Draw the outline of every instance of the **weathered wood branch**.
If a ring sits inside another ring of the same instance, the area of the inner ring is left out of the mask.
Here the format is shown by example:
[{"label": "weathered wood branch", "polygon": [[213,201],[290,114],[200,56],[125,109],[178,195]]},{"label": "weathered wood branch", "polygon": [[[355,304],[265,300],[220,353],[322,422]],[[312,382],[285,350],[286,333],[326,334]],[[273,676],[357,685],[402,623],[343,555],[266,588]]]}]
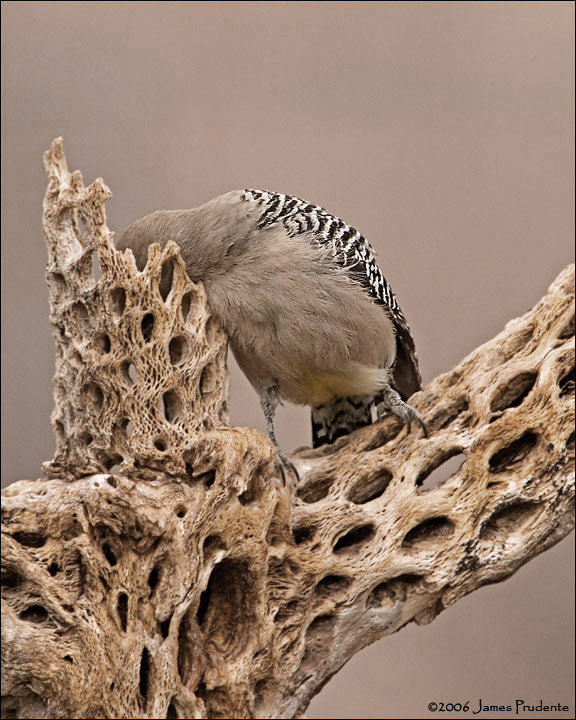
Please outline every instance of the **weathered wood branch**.
[{"label": "weathered wood branch", "polygon": [[[512,575],[520,566],[564,537],[574,525],[574,267],[564,270],[537,305],[412,399],[431,430],[429,438],[407,433],[393,417],[319,450],[303,450],[294,457],[302,479],[294,493],[280,483],[269,439],[255,430],[227,427],[226,341],[211,319],[203,288],[188,280],[176,245],[152,246],[146,268],[139,273],[130,254],[116,252],[105,221],[104,202],[111,194],[100,179],[86,189],[79,173],[68,173],[60,140],[45,154],[49,181],[44,208],[44,228],[49,250],[47,277],[57,356],[53,424],[57,439],[56,459],[44,465],[46,479],[13,483],[3,495],[2,636],[3,718],[291,718],[300,715],[328,679],[359,649],[413,621],[425,624],[468,592]],[[463,462],[443,484],[429,488],[429,473],[457,455]],[[170,293],[160,293],[160,280],[169,262],[174,270]]]}]

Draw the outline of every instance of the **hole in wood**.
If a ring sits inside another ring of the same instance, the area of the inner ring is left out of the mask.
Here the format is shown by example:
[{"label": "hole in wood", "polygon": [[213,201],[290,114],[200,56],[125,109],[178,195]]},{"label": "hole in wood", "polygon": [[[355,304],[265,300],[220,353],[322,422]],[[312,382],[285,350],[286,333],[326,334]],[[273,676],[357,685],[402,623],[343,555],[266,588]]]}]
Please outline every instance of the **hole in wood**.
[{"label": "hole in wood", "polygon": [[46,609],[42,606],[37,604],[30,606],[21,612],[19,616],[21,619],[26,621],[39,624],[45,622],[48,618],[48,613]]},{"label": "hole in wood", "polygon": [[192,294],[193,293],[189,292],[184,295],[182,299],[181,304],[182,315],[183,321],[187,321],[190,310],[192,298]]},{"label": "hole in wood", "polygon": [[202,395],[207,395],[214,392],[216,385],[214,368],[210,365],[206,365],[203,369],[201,374],[199,383],[200,391]]},{"label": "hole in wood", "polygon": [[355,504],[364,504],[381,497],[387,488],[392,478],[392,473],[385,469],[380,471],[378,475],[368,478],[361,479],[352,486],[348,493],[348,499]]},{"label": "hole in wood", "polygon": [[105,542],[102,546],[102,551],[108,562],[110,566],[114,567],[117,563],[117,558],[109,543]]},{"label": "hole in wood", "polygon": [[187,508],[183,505],[178,505],[175,510],[175,512],[178,518],[184,518],[187,512]]},{"label": "hole in wood", "polygon": [[111,341],[109,335],[105,333],[99,333],[94,340],[94,344],[97,351],[104,355],[110,353],[111,349]]},{"label": "hole in wood", "polygon": [[575,369],[573,366],[569,371],[562,376],[559,381],[560,397],[574,396],[575,392],[576,380],[575,373]]},{"label": "hole in wood", "polygon": [[17,720],[21,717],[20,708],[20,703],[17,699],[7,694],[2,696],[2,718],[6,720]]},{"label": "hole in wood", "polygon": [[532,390],[537,378],[537,374],[532,372],[524,372],[507,381],[506,383],[499,386],[495,391],[491,401],[490,408],[491,413],[505,411],[507,408],[519,406]]},{"label": "hole in wood", "polygon": [[279,562],[271,562],[269,566],[269,572],[271,576],[278,578],[281,584],[285,579],[300,572],[300,564],[290,559],[286,558]]},{"label": "hole in wood", "polygon": [[142,652],[139,675],[139,690],[143,705],[145,705],[147,700],[149,683],[150,669],[150,655],[148,650],[145,646]]},{"label": "hole in wood", "polygon": [[456,399],[446,406],[441,408],[429,423],[429,428],[437,431],[446,427],[459,417],[464,412],[468,409],[469,405],[466,397],[462,396]]},{"label": "hole in wood", "polygon": [[11,589],[19,587],[21,583],[21,578],[19,574],[14,570],[10,568],[4,567],[1,570],[1,587]]},{"label": "hole in wood", "polygon": [[122,418],[119,424],[120,430],[123,436],[128,439],[132,433],[133,425],[129,418]]},{"label": "hole in wood", "polygon": [[[112,455],[107,457],[104,462],[107,472],[111,474],[119,474],[121,471],[121,465],[125,459],[120,455]],[[108,497],[107,502],[109,503],[112,501]]]},{"label": "hole in wood", "polygon": [[161,438],[157,438],[154,442],[154,445],[158,451],[163,452],[165,452],[166,448],[166,444],[165,440]]},{"label": "hole in wood", "polygon": [[178,630],[178,646],[177,665],[178,673],[183,684],[187,684],[194,669],[197,661],[197,640],[198,632],[196,620],[190,607],[182,618]]},{"label": "hole in wood", "polygon": [[2,695],[2,720],[18,720],[21,718],[31,717],[44,718],[48,717],[47,703],[37,694],[32,691],[27,687],[16,696],[7,693],[5,688],[2,689],[5,691]]},{"label": "hole in wood", "polygon": [[519,463],[529,454],[536,444],[537,439],[534,433],[527,431],[519,438],[508,445],[501,449],[492,456],[489,463],[489,472],[496,473],[502,472],[510,467]]},{"label": "hole in wood", "polygon": [[83,432],[80,437],[80,442],[85,445],[88,446],[94,441],[94,438],[92,434],[88,432]]},{"label": "hole in wood", "polygon": [[454,531],[454,524],[449,518],[442,516],[427,519],[410,530],[406,535],[402,543],[402,548],[411,548],[418,544],[429,541],[435,541],[440,538],[450,536]]},{"label": "hole in wood", "polygon": [[110,290],[110,302],[112,314],[118,318],[122,316],[125,310],[126,306],[126,292],[123,287],[118,287]]},{"label": "hole in wood", "polygon": [[95,326],[95,321],[89,313],[87,308],[82,302],[77,302],[72,306],[71,310],[76,321],[80,328],[86,332],[91,330]]},{"label": "hole in wood", "polygon": [[170,630],[171,620],[171,616],[160,623],[160,631],[163,638],[164,640],[168,637]]},{"label": "hole in wood", "polygon": [[159,289],[163,301],[165,302],[172,288],[174,271],[173,261],[170,259],[163,264],[161,271]]},{"label": "hole in wood", "polygon": [[442,485],[459,471],[465,461],[465,457],[462,451],[458,448],[453,448],[440,454],[417,478],[416,483],[419,492],[426,492]]},{"label": "hole in wood", "polygon": [[53,562],[48,566],[48,570],[49,574],[53,577],[56,576],[60,569],[57,563]]},{"label": "hole in wood", "polygon": [[244,649],[250,638],[249,629],[252,625],[254,613],[253,590],[254,580],[247,560],[227,558],[214,567],[198,608],[198,622],[205,637],[209,637],[211,645],[220,653],[224,654],[229,658],[235,657]]},{"label": "hole in wood", "polygon": [[516,532],[520,526],[526,523],[536,514],[540,511],[540,505],[537,503],[525,502],[521,501],[505,505],[497,509],[483,525],[480,535],[481,540],[492,540],[497,536],[510,535]]},{"label": "hole in wood", "polygon": [[147,313],[143,318],[141,322],[141,332],[145,343],[150,343],[153,337],[155,322],[155,317],[153,313]]},{"label": "hole in wood", "polygon": [[215,471],[211,470],[198,477],[198,479],[202,480],[204,486],[208,489],[214,485],[216,479],[216,475]]},{"label": "hole in wood", "polygon": [[59,300],[62,300],[68,297],[69,291],[69,287],[67,282],[65,276],[59,273],[50,272],[48,275],[48,282],[52,284],[57,295]]},{"label": "hole in wood", "polygon": [[129,360],[123,361],[120,366],[120,369],[122,377],[128,387],[132,386],[136,383],[138,374],[134,364]]},{"label": "hole in wood", "polygon": [[84,391],[88,405],[91,407],[93,412],[100,413],[103,407],[104,401],[104,395],[100,387],[95,382],[91,382],[84,387]]},{"label": "hole in wood", "polygon": [[70,353],[69,357],[72,362],[77,364],[79,366],[83,366],[84,362],[82,356],[77,350],[78,349],[73,349]]},{"label": "hole in wood", "polygon": [[311,504],[317,502],[327,496],[333,484],[333,479],[330,477],[324,477],[320,478],[315,478],[305,486],[297,490],[298,495],[304,503]]},{"label": "hole in wood", "polygon": [[170,390],[162,395],[162,399],[164,416],[169,423],[174,423],[181,411],[181,405],[179,397],[175,390]]},{"label": "hole in wood", "polygon": [[128,615],[128,596],[126,593],[122,593],[118,596],[117,603],[117,611],[121,628],[125,633],[127,629]]},{"label": "hole in wood", "polygon": [[336,620],[336,616],[331,614],[324,614],[315,618],[308,627],[305,637],[305,648],[300,667],[308,666],[312,662],[316,662],[320,656],[326,652],[332,641],[333,630]]},{"label": "hole in wood", "polygon": [[371,522],[357,527],[348,532],[340,537],[335,544],[333,550],[334,553],[342,553],[356,550],[357,549],[371,540],[375,534],[375,527]]},{"label": "hole in wood", "polygon": [[314,537],[315,533],[315,527],[308,525],[302,525],[300,526],[294,527],[293,532],[294,542],[298,545],[302,544],[310,540]]},{"label": "hole in wood", "polygon": [[207,611],[209,606],[210,598],[212,592],[212,588],[209,582],[205,590],[201,593],[198,606],[197,615],[197,624],[201,627],[205,619]]},{"label": "hole in wood", "polygon": [[76,222],[76,231],[77,236],[81,243],[85,247],[90,238],[92,231],[92,224],[90,220],[80,211],[76,211],[74,214],[74,218]]},{"label": "hole in wood", "polygon": [[168,719],[166,720],[177,720],[179,717],[174,704],[170,703],[168,706],[166,718]]},{"label": "hole in wood", "polygon": [[152,592],[156,587],[159,580],[159,572],[157,566],[152,568],[152,569],[148,577],[148,584]]},{"label": "hole in wood", "polygon": [[367,598],[366,607],[370,609],[386,608],[390,608],[397,602],[404,602],[411,588],[416,587],[423,579],[422,575],[412,574],[404,574],[378,584],[375,586]]},{"label": "hole in wood", "polygon": [[333,574],[325,576],[316,586],[315,590],[315,594],[322,597],[329,597],[342,594],[352,583],[352,578],[346,576]]},{"label": "hole in wood", "polygon": [[203,557],[206,559],[210,557],[213,553],[217,551],[226,549],[226,543],[218,534],[213,534],[206,537],[203,544]]},{"label": "hole in wood", "polygon": [[261,497],[261,489],[259,485],[259,477],[252,475],[248,480],[247,488],[237,497],[241,505],[246,506],[255,502]]},{"label": "hole in wood", "polygon": [[102,277],[102,271],[99,257],[97,251],[92,252],[91,273],[93,279],[96,285]]},{"label": "hole in wood", "polygon": [[172,365],[179,365],[185,360],[188,354],[188,344],[186,338],[182,336],[176,336],[169,342],[169,352],[170,360]]},{"label": "hole in wood", "polygon": [[11,534],[14,540],[15,540],[20,544],[28,547],[37,548],[43,547],[46,541],[46,537],[40,533],[25,531],[17,531]]},{"label": "hole in wood", "polygon": [[335,624],[336,618],[333,614],[324,614],[315,618],[310,624],[306,632],[306,637],[307,641],[312,637],[319,635],[323,635]]},{"label": "hole in wood", "polygon": [[261,706],[266,689],[268,685],[269,680],[263,679],[257,682],[254,687],[255,706]]}]

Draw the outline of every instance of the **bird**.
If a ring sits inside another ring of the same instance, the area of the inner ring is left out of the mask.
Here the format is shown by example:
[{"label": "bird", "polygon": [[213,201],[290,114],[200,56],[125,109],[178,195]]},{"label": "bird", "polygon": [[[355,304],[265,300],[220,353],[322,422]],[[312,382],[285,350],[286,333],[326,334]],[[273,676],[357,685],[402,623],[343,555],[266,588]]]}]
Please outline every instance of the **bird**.
[{"label": "bird", "polygon": [[395,295],[377,263],[374,249],[357,230],[321,207],[294,196],[262,190],[247,189],[228,192],[191,210],[158,210],[130,224],[115,244],[119,250],[131,249],[140,270],[146,263],[149,244],[165,245],[170,239],[178,244],[191,281],[204,283],[209,309],[228,336],[230,346],[239,366],[259,395],[270,440],[274,443],[283,475],[285,468],[298,475],[294,464],[283,451],[277,439],[274,422],[277,406],[285,402],[311,406],[312,442],[314,449],[382,418],[388,412],[401,417],[410,432],[412,421],[416,421],[426,436],[427,428],[420,414],[406,400],[421,388],[421,377],[413,336]]}]

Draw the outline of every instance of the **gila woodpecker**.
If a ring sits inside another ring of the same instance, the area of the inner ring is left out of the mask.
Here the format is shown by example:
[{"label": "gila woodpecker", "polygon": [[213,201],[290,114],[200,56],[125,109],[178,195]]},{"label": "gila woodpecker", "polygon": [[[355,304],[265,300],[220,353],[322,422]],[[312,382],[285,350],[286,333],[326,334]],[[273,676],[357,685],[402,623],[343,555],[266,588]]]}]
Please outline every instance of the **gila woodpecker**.
[{"label": "gila woodpecker", "polygon": [[372,422],[373,407],[379,420],[387,410],[401,417],[409,428],[413,419],[427,432],[419,413],[404,401],[422,386],[413,338],[396,298],[376,262],[373,248],[359,232],[322,208],[287,195],[255,190],[231,191],[192,210],[157,211],[130,225],[116,244],[120,249],[131,248],[140,268],[146,263],[148,245],[172,240],[179,244],[191,280],[204,283],[210,309],[229,337],[230,346],[239,365],[257,392],[267,421],[268,432],[283,465],[295,469],[278,445],[274,429],[274,416],[277,405],[284,400],[312,407],[313,444],[315,448]]}]

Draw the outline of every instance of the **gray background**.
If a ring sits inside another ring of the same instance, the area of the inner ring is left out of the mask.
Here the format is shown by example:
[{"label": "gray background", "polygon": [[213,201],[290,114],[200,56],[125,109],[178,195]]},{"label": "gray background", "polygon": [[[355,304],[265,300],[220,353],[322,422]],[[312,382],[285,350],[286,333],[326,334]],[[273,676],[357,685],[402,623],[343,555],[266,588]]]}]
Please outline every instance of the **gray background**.
[{"label": "gray background", "polygon": [[[39,224],[45,181],[40,154],[61,134],[72,170],[80,167],[87,182],[101,175],[115,193],[108,206],[110,227],[119,231],[136,218],[159,208],[191,208],[233,188],[255,187],[294,194],[321,205],[359,229],[376,247],[382,268],[395,289],[415,334],[425,382],[448,368],[536,302],[560,270],[573,259],[573,2],[3,2],[3,308],[2,481],[38,477],[40,463],[54,451],[49,422],[53,355],[44,282],[45,253]],[[567,539],[506,582],[474,593],[423,629],[412,625],[358,654],[313,701],[308,718],[432,718],[426,708],[429,701],[511,704],[516,698],[570,704],[574,716],[572,673],[573,542]],[[244,377],[232,366],[232,423],[265,429],[257,399]],[[287,407],[279,413],[279,436],[285,449],[309,443],[308,411]]]}]

